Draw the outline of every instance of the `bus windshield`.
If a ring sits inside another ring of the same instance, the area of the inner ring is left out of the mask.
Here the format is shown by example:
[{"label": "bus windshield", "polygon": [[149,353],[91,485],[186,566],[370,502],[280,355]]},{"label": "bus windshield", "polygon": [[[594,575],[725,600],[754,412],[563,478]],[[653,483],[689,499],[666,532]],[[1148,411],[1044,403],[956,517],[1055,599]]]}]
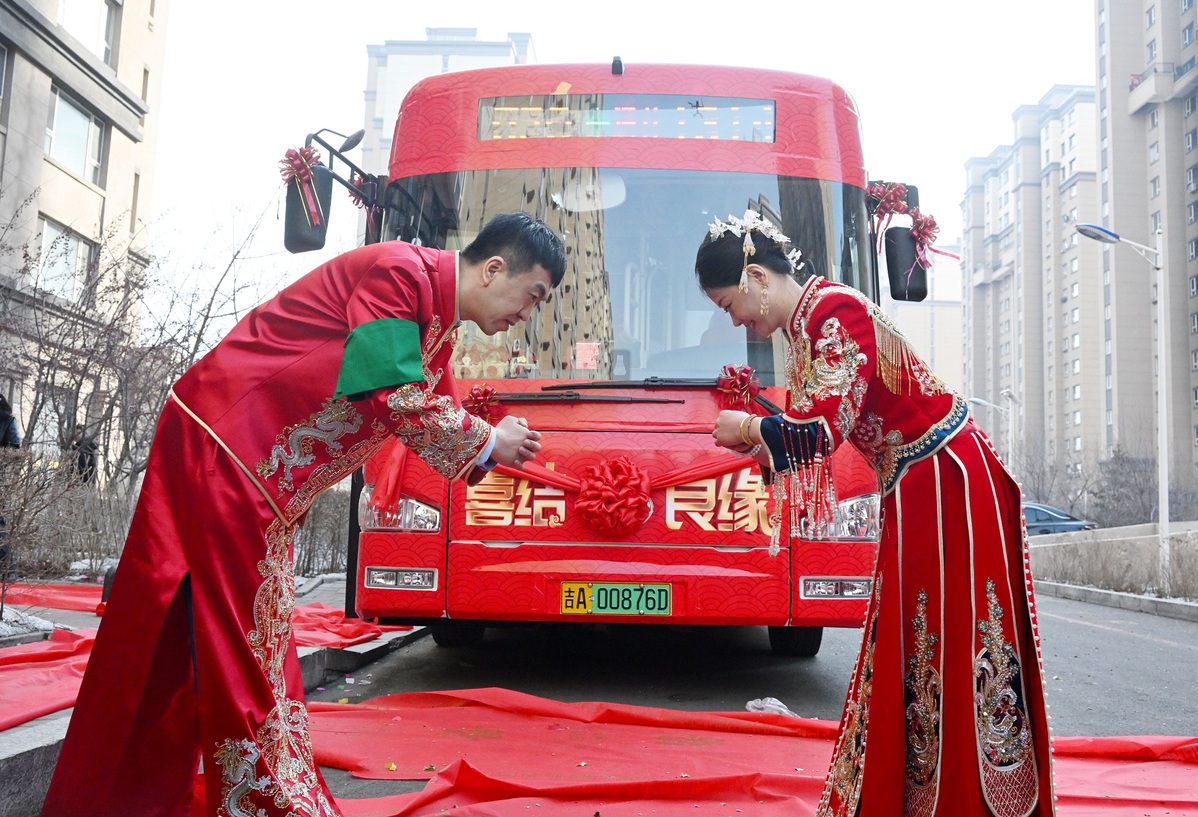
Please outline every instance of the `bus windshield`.
[{"label": "bus windshield", "polygon": [[605,380],[660,378],[715,378],[725,364],[752,366],[763,386],[784,383],[782,339],[766,339],[737,326],[700,291],[694,273],[694,256],[713,219],[741,216],[750,208],[776,223],[802,252],[810,272],[852,285],[876,301],[875,281],[864,190],[838,182],[755,173],[688,170],[574,167],[459,171],[396,179],[388,188],[384,238],[461,251],[493,215],[519,209],[544,219],[566,241],[568,266],[564,281],[528,321],[489,338],[471,324],[462,326],[454,366],[456,377],[494,379],[518,377]]}]

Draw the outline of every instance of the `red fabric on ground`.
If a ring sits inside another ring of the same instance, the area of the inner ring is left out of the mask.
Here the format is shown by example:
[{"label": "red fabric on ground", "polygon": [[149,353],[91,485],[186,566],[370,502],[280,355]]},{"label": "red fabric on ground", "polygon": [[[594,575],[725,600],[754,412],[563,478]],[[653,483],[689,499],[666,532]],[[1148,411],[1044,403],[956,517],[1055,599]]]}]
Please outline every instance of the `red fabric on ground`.
[{"label": "red fabric on ground", "polygon": [[50,583],[16,583],[10,585],[5,596],[5,605],[25,606],[88,612],[94,612],[100,603],[103,589],[100,584]]},{"label": "red fabric on ground", "polygon": [[94,640],[96,629],[68,631],[56,629],[48,640],[0,649],[0,715],[0,731],[50,713],[73,706]]},{"label": "red fabric on ground", "polygon": [[296,646],[314,646],[342,648],[370,641],[380,636],[382,632],[381,626],[359,619],[346,619],[342,609],[334,608],[319,602],[295,607],[292,618],[293,636]]},{"label": "red fabric on ground", "polygon": [[[74,630],[55,629],[49,640],[0,649],[0,731],[50,713],[74,706],[96,631],[92,629]],[[411,629],[406,627],[384,627],[357,619],[346,619],[342,610],[318,602],[296,608],[293,617],[293,631],[296,645],[342,648],[376,639],[384,630]],[[22,604],[34,604],[55,609],[90,610],[97,606],[94,600],[87,606],[62,606],[86,601],[86,593],[60,592],[58,588],[92,591],[98,600],[100,587],[64,585],[20,585]],[[16,604],[11,592],[6,603]]]},{"label": "red fabric on ground", "polygon": [[[381,817],[435,813],[443,807],[458,817],[512,817],[532,813],[673,817],[708,814],[812,815],[818,802],[837,724],[829,722],[758,713],[698,713],[603,703],[562,703],[501,689],[391,695],[358,706],[310,702],[311,732],[317,761],[364,778],[420,779],[438,771],[422,793],[337,802],[347,817]],[[1198,814],[1198,738],[1152,737],[1057,738],[1054,742],[1059,817],[1175,817]]]}]

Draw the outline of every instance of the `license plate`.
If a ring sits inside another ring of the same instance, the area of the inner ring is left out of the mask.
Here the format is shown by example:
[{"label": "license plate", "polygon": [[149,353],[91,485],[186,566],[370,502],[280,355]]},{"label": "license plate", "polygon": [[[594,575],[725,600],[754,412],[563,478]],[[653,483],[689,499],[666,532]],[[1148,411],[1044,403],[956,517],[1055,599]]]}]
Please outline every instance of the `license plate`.
[{"label": "license plate", "polygon": [[561,614],[586,614],[668,616],[671,612],[671,585],[667,583],[609,583],[563,582],[561,586]]}]

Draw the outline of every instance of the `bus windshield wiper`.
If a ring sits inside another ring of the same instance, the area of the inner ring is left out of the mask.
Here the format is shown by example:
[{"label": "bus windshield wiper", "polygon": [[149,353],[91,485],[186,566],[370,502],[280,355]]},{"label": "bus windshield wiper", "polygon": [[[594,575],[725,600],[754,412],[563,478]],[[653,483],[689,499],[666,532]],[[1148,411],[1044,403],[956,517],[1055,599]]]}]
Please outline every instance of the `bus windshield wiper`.
[{"label": "bus windshield wiper", "polygon": [[579,381],[568,383],[547,385],[542,387],[543,391],[575,390],[582,389],[632,389],[674,387],[700,387],[715,388],[718,384],[714,378],[664,378],[654,376],[640,380]]},{"label": "bus windshield wiper", "polygon": [[642,403],[685,403],[683,399],[626,396],[627,395],[587,395],[581,394],[576,391],[556,391],[552,392],[512,393],[497,393],[493,399],[501,403],[528,403],[545,402],[549,403],[566,402],[602,402],[625,403],[637,402]]}]

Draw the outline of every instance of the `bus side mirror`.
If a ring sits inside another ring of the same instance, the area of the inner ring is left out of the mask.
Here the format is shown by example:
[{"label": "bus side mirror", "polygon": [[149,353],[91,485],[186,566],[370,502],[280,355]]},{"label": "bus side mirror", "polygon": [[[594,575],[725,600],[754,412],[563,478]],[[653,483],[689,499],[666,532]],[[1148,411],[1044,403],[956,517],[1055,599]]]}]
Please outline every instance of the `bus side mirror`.
[{"label": "bus side mirror", "polygon": [[916,242],[909,227],[891,227],[885,230],[884,240],[886,264],[891,296],[898,301],[922,301],[926,298],[928,290],[927,279],[928,271],[919,260]]},{"label": "bus side mirror", "polygon": [[309,182],[301,183],[294,179],[287,183],[284,219],[284,246],[289,252],[298,253],[324,248],[328,226],[328,217],[331,204],[333,173],[328,167],[315,163],[311,168],[311,178]]}]

